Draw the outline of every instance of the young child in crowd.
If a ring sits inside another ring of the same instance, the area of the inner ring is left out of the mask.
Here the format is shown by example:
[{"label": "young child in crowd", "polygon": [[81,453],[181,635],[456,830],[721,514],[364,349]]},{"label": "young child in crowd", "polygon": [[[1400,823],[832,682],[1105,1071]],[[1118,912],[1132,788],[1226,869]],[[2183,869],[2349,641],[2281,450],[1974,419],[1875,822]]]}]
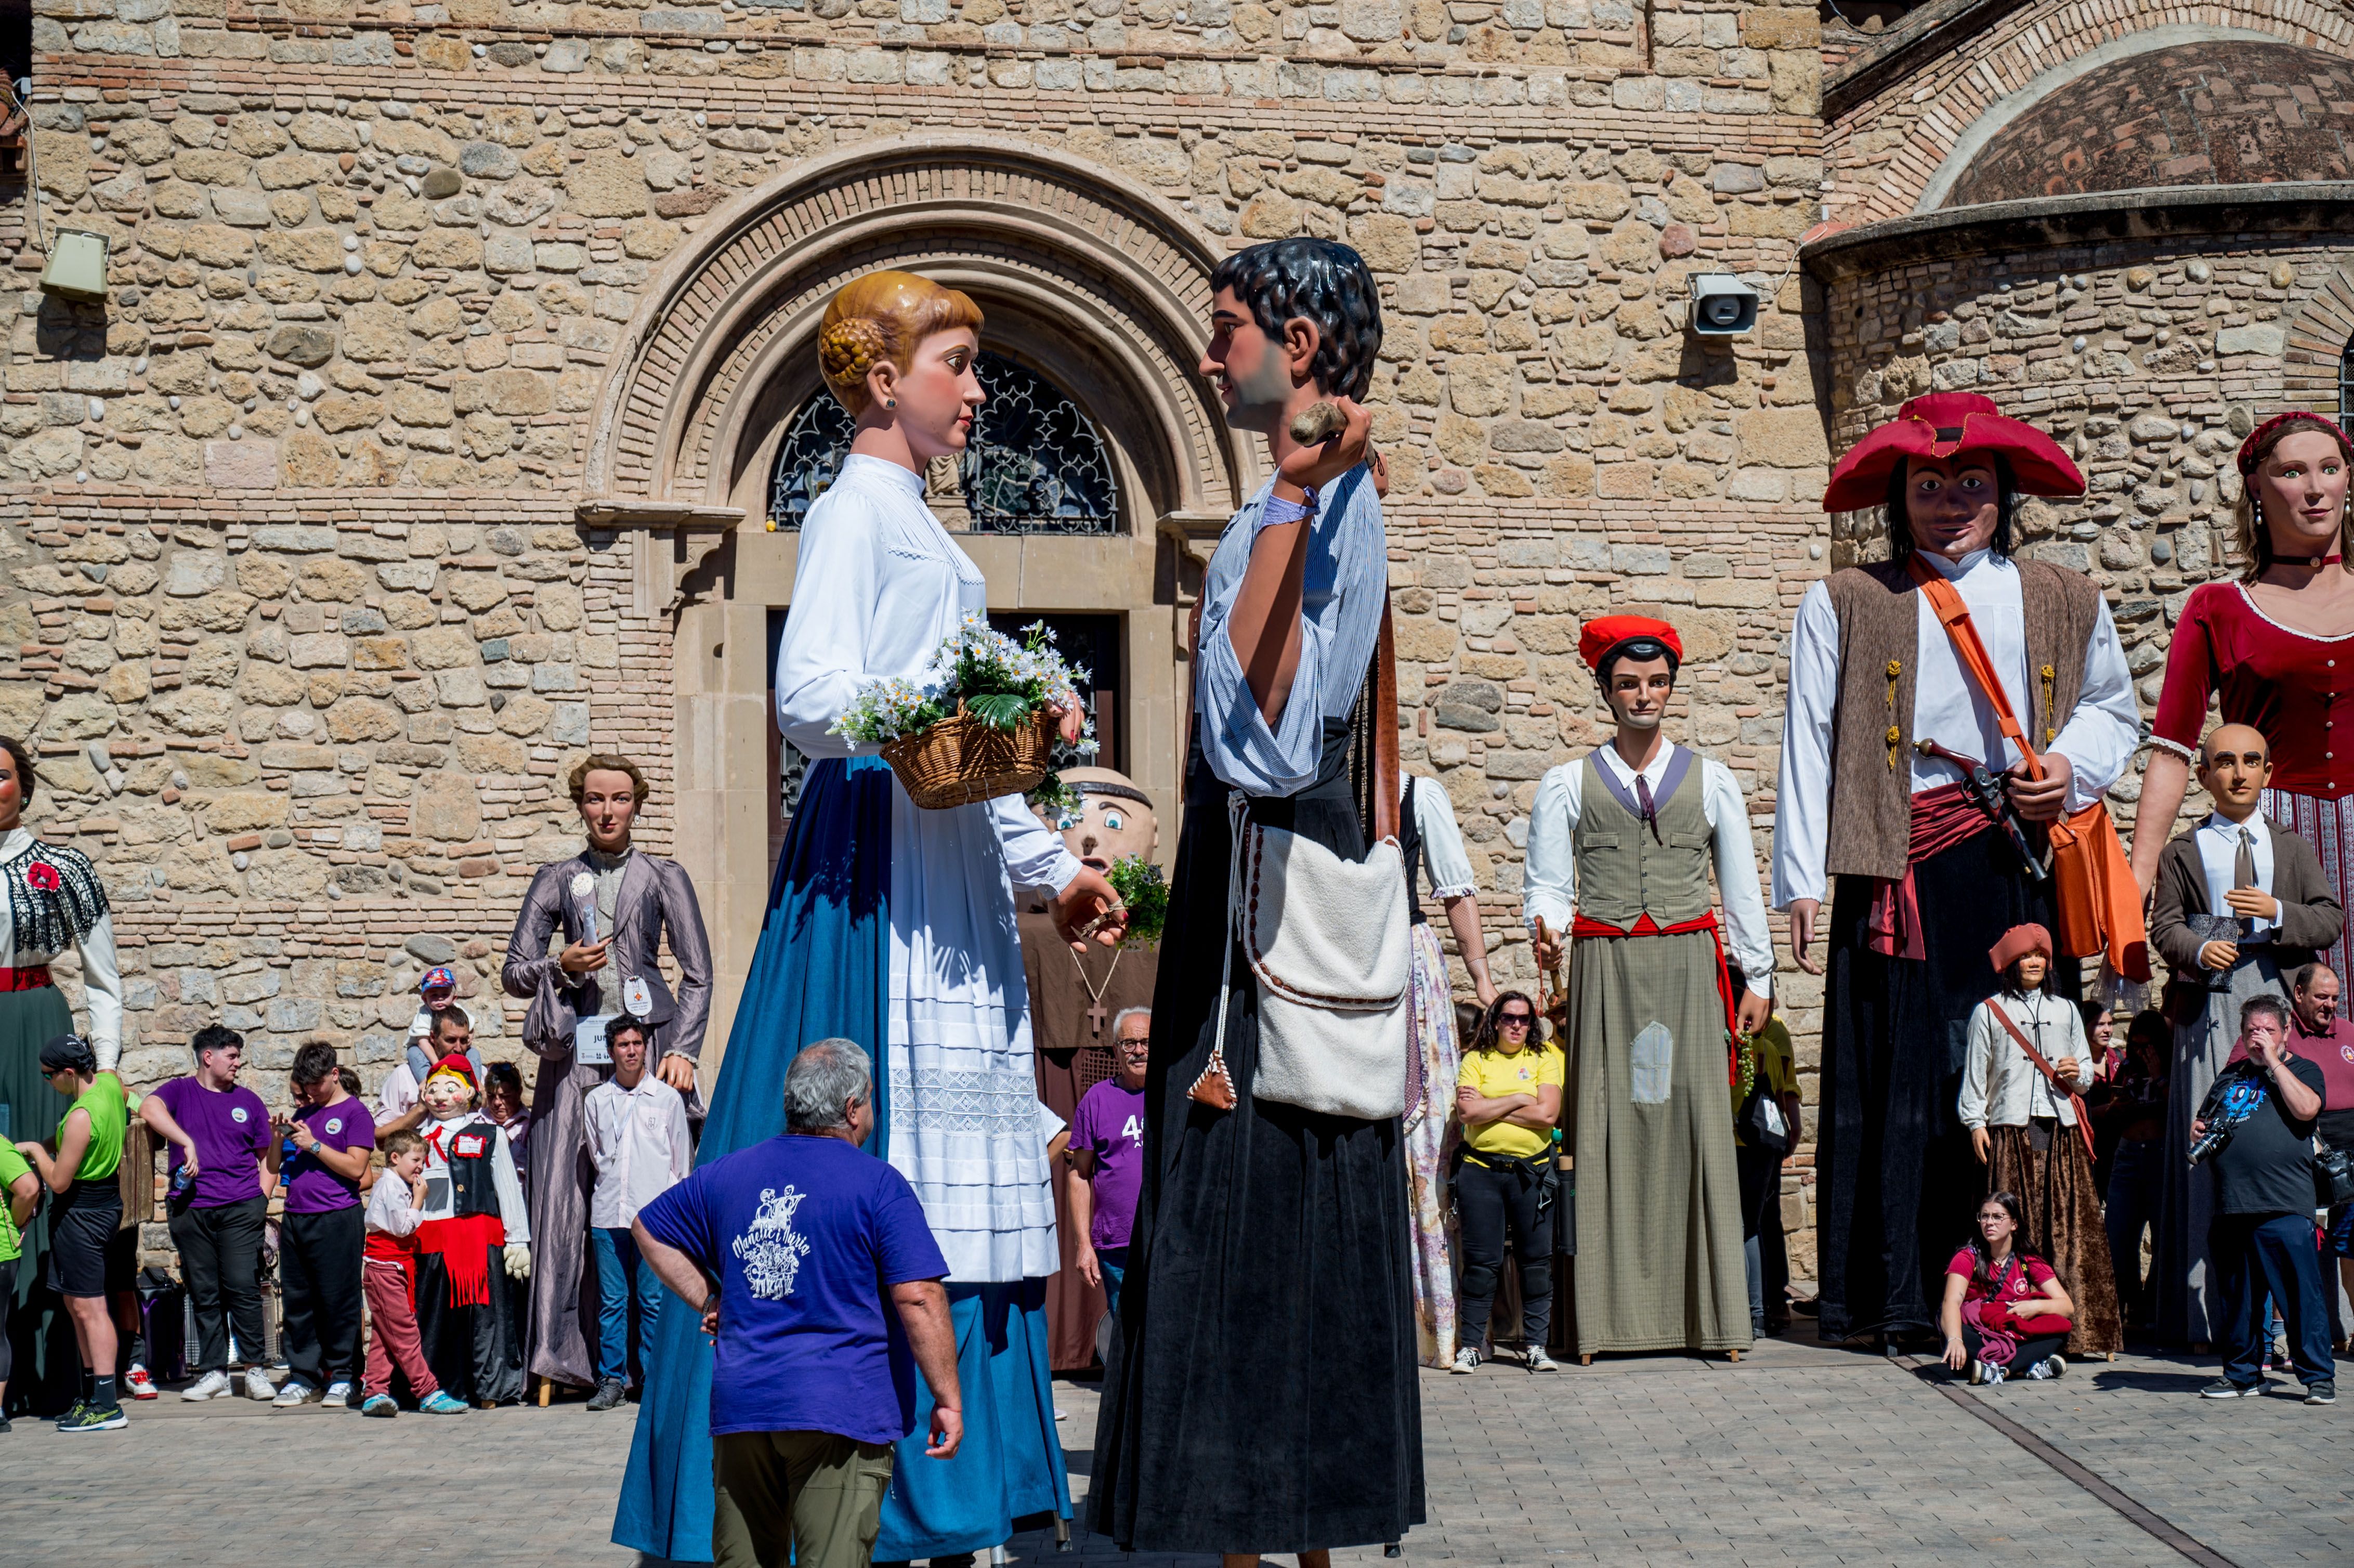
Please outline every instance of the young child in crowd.
[{"label": "young child in crowd", "polygon": [[396,1364],[425,1414],[464,1414],[467,1405],[441,1391],[421,1350],[414,1302],[415,1234],[424,1216],[426,1145],[419,1133],[403,1130],[389,1134],[383,1143],[387,1165],[372,1189],[366,1211],[363,1278],[371,1322],[363,1381],[363,1415],[391,1418],[399,1413],[389,1388]]},{"label": "young child in crowd", "polygon": [[615,1018],[606,1028],[614,1076],[590,1090],[583,1101],[588,1146],[596,1174],[590,1207],[590,1232],[600,1296],[597,1390],[588,1403],[589,1411],[610,1411],[622,1402],[629,1381],[630,1305],[634,1293],[639,1312],[638,1348],[641,1367],[650,1363],[654,1326],[665,1293],[657,1275],[639,1255],[631,1227],[641,1209],[686,1177],[693,1156],[684,1102],[680,1093],[648,1070],[648,1040],[645,1023],[627,1015]]}]

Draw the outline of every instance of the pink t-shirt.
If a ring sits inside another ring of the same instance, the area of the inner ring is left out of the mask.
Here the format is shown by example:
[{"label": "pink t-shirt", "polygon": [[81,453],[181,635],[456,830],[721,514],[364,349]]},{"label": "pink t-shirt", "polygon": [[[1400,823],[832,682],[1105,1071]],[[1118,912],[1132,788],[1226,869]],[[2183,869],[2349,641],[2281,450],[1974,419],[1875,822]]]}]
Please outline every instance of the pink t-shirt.
[{"label": "pink t-shirt", "polygon": [[[1965,1295],[1967,1300],[1983,1300],[1991,1296],[2007,1307],[2042,1297],[2044,1285],[2057,1277],[2052,1267],[2041,1259],[2031,1255],[2012,1254],[2020,1267],[2003,1266],[1994,1283],[2000,1287],[1990,1291],[1988,1284],[1973,1281]],[[1964,1246],[1950,1260],[1946,1273],[1971,1278],[1978,1261],[1974,1249]]]}]

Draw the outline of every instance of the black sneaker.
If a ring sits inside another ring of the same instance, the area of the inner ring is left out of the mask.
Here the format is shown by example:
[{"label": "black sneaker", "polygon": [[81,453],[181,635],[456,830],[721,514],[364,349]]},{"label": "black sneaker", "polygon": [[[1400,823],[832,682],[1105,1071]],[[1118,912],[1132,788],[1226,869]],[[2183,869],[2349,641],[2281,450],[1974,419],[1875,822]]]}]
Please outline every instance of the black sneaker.
[{"label": "black sneaker", "polygon": [[80,1404],[56,1425],[60,1432],[93,1432],[123,1428],[128,1425],[127,1416],[120,1404],[101,1407]]},{"label": "black sneaker", "polygon": [[587,1409],[591,1412],[607,1412],[616,1408],[623,1403],[625,1392],[623,1382],[617,1378],[606,1378],[601,1380],[596,1392],[587,1403]]},{"label": "black sneaker", "polygon": [[2233,1382],[2227,1378],[2220,1378],[2200,1390],[2200,1398],[2220,1400],[2253,1396],[2261,1393],[2264,1386],[2262,1381],[2244,1384]]},{"label": "black sneaker", "polygon": [[2320,1381],[2308,1385],[2305,1391],[2303,1402],[2307,1404],[2330,1404],[2336,1402],[2336,1392],[2334,1381]]}]

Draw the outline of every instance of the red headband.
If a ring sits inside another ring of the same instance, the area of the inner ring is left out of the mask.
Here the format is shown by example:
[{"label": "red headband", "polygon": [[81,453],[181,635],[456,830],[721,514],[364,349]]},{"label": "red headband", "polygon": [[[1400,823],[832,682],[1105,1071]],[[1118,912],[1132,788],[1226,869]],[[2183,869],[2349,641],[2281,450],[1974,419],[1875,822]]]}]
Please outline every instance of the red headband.
[{"label": "red headband", "polygon": [[2267,436],[2287,425],[2306,424],[2330,434],[2350,460],[2354,460],[2354,443],[2338,424],[2325,416],[2304,410],[2293,410],[2276,415],[2256,427],[2243,441],[2238,450],[2237,468],[2243,480],[2252,476],[2259,461],[2258,448]]}]

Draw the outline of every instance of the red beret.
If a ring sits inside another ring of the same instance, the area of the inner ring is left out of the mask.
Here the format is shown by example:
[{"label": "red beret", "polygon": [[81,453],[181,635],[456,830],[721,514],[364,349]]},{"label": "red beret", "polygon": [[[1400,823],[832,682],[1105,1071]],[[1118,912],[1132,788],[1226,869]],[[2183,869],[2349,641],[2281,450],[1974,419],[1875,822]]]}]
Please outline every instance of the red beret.
[{"label": "red beret", "polygon": [[1630,614],[1600,618],[1586,622],[1581,631],[1578,653],[1589,668],[1597,672],[1606,658],[1624,643],[1647,641],[1663,644],[1680,666],[1684,657],[1683,646],[1675,627],[1662,620]]},{"label": "red beret", "polygon": [[1822,503],[1827,513],[1861,511],[1885,503],[1890,475],[1910,456],[1948,458],[1965,450],[1994,453],[2006,459],[2018,492],[2036,495],[2074,495],[2084,493],[2086,482],[2069,457],[2052,439],[2031,426],[2000,415],[1989,397],[1969,393],[1936,393],[1914,398],[1903,405],[1895,419],[1872,430],[1837,462]]},{"label": "red beret", "polygon": [[1989,952],[1990,964],[1999,974],[2006,971],[2020,958],[2031,952],[2041,952],[2049,961],[2053,954],[2053,944],[2047,928],[2041,924],[2028,923],[2011,927]]}]

